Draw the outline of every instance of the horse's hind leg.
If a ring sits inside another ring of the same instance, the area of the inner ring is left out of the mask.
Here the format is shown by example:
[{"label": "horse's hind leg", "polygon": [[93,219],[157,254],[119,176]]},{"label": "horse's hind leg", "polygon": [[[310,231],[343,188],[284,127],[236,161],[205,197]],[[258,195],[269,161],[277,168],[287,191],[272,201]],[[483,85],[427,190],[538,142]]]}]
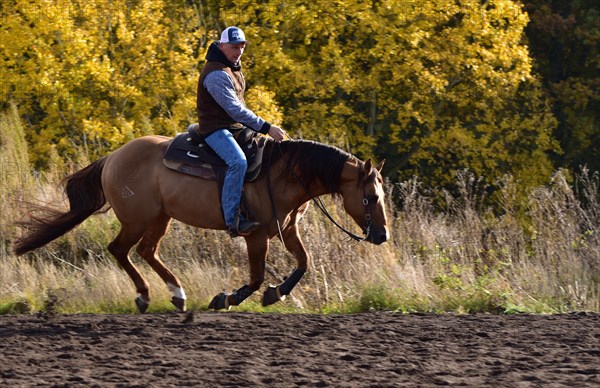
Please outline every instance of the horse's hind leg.
[{"label": "horse's hind leg", "polygon": [[109,244],[108,248],[109,252],[113,255],[121,266],[127,273],[133,281],[139,296],[135,300],[137,308],[140,312],[144,313],[149,305],[149,287],[148,283],[142,276],[139,271],[129,258],[129,251],[140,239],[144,232],[144,227],[140,225],[127,225],[123,224],[117,237]]},{"label": "horse's hind leg", "polygon": [[137,251],[140,256],[145,259],[154,270],[165,282],[173,294],[172,303],[181,311],[185,311],[186,307],[186,296],[179,280],[165,265],[160,259],[158,255],[158,250],[160,245],[160,241],[168,230],[171,218],[164,214],[162,214],[154,220],[146,231],[137,247]]}]

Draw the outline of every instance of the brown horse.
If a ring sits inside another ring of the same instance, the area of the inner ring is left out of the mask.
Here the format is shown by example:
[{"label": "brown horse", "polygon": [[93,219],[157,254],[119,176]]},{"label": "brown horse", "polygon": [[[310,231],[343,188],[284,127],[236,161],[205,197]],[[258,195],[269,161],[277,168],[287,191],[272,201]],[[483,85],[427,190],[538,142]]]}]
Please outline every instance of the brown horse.
[{"label": "brown horse", "polygon": [[[146,310],[150,302],[149,285],[129,258],[130,249],[137,243],[137,251],[167,284],[173,295],[172,303],[184,312],[186,296],[179,280],[158,257],[159,242],[167,231],[172,218],[199,228],[226,229],[220,206],[220,196],[217,182],[189,176],[166,168],[163,164],[163,155],[171,139],[160,136],[148,136],[133,140],[111,154],[98,160],[67,178],[65,189],[71,209],[61,214],[51,210],[44,216],[33,217],[24,224],[27,233],[15,242],[15,254],[22,254],[42,246],[71,230],[91,215],[102,210],[107,201],[121,224],[121,230],[107,248],[132,279],[138,292],[136,304],[141,313]],[[344,209],[363,230],[366,241],[376,244],[384,243],[389,237],[384,204],[383,180],[380,173],[383,163],[374,167],[369,159],[365,162],[337,148],[310,141],[285,141],[280,144],[270,140],[264,153],[264,166],[258,179],[244,186],[245,200],[262,226],[246,237],[250,274],[249,283],[230,294],[220,293],[209,303],[211,309],[220,309],[239,304],[259,288],[264,281],[265,265],[270,240],[277,235],[297,260],[297,267],[283,283],[276,287],[268,287],[263,296],[263,306],[275,303],[291,292],[308,268],[309,256],[299,235],[298,222],[307,209],[310,200],[327,193],[342,196]]]}]

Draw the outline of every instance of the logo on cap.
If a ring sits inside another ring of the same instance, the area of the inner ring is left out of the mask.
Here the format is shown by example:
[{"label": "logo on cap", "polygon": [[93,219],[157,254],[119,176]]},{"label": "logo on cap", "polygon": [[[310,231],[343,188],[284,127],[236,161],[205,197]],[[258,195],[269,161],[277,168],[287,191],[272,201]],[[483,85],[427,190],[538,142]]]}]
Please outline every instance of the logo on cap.
[{"label": "logo on cap", "polygon": [[241,43],[246,41],[245,36],[242,30],[237,27],[233,26],[226,28],[222,33],[221,38],[221,42],[224,43]]}]

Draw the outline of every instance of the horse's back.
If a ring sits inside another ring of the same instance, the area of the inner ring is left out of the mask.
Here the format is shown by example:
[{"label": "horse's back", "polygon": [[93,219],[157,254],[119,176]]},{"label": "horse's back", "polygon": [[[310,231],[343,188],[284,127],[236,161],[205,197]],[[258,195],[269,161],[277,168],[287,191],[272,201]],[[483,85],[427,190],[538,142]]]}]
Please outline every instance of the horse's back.
[{"label": "horse's back", "polygon": [[160,146],[171,140],[169,137],[156,135],[152,135],[148,136],[144,136],[130,141],[111,154],[111,157],[121,159],[125,157],[136,158],[143,156],[148,156],[157,152],[164,148],[164,146]]},{"label": "horse's back", "polygon": [[194,226],[210,228],[225,228],[220,209],[220,195],[216,182],[183,174],[166,168],[163,163],[163,157],[171,138],[160,136],[146,136],[130,141],[108,157],[103,174],[103,187],[105,195],[121,222],[149,222],[163,213]]}]

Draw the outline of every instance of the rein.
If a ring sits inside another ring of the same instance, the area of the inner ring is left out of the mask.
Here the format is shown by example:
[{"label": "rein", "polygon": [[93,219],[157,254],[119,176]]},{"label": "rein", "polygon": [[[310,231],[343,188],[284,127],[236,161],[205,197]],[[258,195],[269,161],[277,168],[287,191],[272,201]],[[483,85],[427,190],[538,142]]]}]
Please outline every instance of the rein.
[{"label": "rein", "polygon": [[[365,237],[360,237],[344,228],[344,227],[338,224],[327,210],[321,199],[317,197],[313,197],[312,200],[319,209],[332,223],[342,231],[347,234],[350,238],[358,242],[363,241],[369,236],[371,224],[371,215],[368,211],[367,206],[369,202],[367,198],[363,198],[363,203],[366,209],[365,217],[367,221],[366,232]],[[301,182],[305,191],[307,195],[312,196],[306,187],[305,188],[303,182]]]},{"label": "rein", "polygon": [[[365,207],[365,218],[367,222],[365,237],[361,237],[349,231],[339,224],[327,210],[323,202],[319,197],[313,196],[301,177],[298,176],[293,170],[293,169],[288,162],[286,165],[291,174],[301,185],[305,192],[315,204],[315,205],[335,226],[345,233],[352,239],[358,242],[366,240],[369,236],[372,223],[371,216],[368,206],[370,201],[366,194],[363,198],[362,202]],[[273,150],[272,148],[269,157],[268,182],[268,186],[269,196],[271,201],[272,209],[277,225],[280,236],[283,242],[283,237],[276,211],[276,207],[273,199],[270,175],[271,165],[271,158]]]}]

